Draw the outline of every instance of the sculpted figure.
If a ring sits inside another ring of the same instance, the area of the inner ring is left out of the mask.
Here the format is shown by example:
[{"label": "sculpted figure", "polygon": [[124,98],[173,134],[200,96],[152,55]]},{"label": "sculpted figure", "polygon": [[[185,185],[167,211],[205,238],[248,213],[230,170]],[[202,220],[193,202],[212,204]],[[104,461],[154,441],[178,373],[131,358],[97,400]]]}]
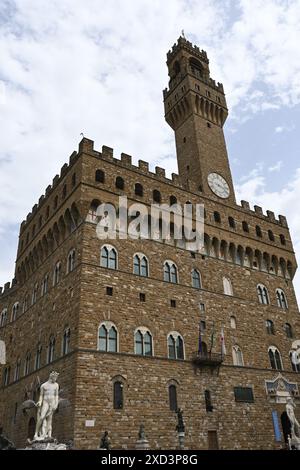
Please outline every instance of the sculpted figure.
[{"label": "sculpted figure", "polygon": [[291,425],[291,435],[292,439],[299,439],[300,437],[300,426],[295,414],[294,410],[296,406],[292,398],[287,398],[286,409],[287,414]]},{"label": "sculpted figure", "polygon": [[100,441],[100,449],[112,450],[111,449],[111,445],[110,440],[108,435],[108,431],[105,431],[103,436],[102,437]]},{"label": "sculpted figure", "polygon": [[37,421],[35,433],[34,440],[41,440],[53,437],[52,436],[52,421],[53,415],[58,406],[59,392],[59,386],[57,382],[57,378],[59,374],[56,372],[51,372],[48,381],[42,384],[40,390],[40,396],[38,401],[36,405],[38,409],[37,414]]}]

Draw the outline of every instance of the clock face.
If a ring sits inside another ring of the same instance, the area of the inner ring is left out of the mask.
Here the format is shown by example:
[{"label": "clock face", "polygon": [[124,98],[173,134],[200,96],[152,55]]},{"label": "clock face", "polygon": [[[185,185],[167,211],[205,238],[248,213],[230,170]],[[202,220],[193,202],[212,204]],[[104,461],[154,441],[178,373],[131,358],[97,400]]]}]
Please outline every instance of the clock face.
[{"label": "clock face", "polygon": [[230,189],[228,184],[224,178],[220,175],[217,173],[210,173],[208,176],[208,182],[209,186],[214,193],[219,197],[224,199],[229,197],[230,193]]}]

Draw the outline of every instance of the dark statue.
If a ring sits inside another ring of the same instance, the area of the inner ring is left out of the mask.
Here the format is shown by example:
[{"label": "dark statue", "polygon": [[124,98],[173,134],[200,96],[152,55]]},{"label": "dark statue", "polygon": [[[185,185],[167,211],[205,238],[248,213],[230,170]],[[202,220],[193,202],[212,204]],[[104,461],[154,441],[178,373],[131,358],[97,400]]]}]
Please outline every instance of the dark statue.
[{"label": "dark statue", "polygon": [[144,426],[143,424],[140,425],[139,434],[139,440],[144,440],[146,439],[145,435],[145,431]]},{"label": "dark statue", "polygon": [[14,450],[16,449],[13,443],[1,433],[0,436],[0,450]]},{"label": "dark statue", "polygon": [[180,433],[184,433],[185,429],[185,426],[183,420],[183,412],[179,407],[176,412],[177,413],[178,423],[176,427],[177,432]]},{"label": "dark statue", "polygon": [[105,431],[103,436],[102,437],[100,441],[100,449],[112,450],[111,449],[111,445],[110,440],[108,436],[108,431]]}]

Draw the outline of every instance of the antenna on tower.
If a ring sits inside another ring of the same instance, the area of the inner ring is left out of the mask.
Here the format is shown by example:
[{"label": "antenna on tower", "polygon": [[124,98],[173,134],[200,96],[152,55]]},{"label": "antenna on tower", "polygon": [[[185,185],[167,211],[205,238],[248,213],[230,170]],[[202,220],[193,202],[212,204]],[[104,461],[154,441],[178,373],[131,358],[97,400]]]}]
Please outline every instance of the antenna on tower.
[{"label": "antenna on tower", "polygon": [[81,131],[80,136],[84,137],[84,135]]},{"label": "antenna on tower", "polygon": [[184,29],[182,29],[181,35],[185,40],[185,34]]}]

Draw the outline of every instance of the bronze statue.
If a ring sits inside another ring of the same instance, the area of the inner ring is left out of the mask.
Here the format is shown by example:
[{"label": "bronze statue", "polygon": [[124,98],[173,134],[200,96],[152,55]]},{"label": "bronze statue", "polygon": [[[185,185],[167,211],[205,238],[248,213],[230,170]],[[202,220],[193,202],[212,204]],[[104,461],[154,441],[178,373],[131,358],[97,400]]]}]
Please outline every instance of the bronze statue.
[{"label": "bronze statue", "polygon": [[102,437],[100,441],[100,449],[112,450],[111,449],[111,445],[110,440],[108,436],[108,431],[105,431],[103,436]]},{"label": "bronze statue", "polygon": [[185,426],[183,420],[183,412],[179,407],[176,412],[177,413],[178,423],[176,427],[177,432],[180,433],[184,432],[185,430]]}]

